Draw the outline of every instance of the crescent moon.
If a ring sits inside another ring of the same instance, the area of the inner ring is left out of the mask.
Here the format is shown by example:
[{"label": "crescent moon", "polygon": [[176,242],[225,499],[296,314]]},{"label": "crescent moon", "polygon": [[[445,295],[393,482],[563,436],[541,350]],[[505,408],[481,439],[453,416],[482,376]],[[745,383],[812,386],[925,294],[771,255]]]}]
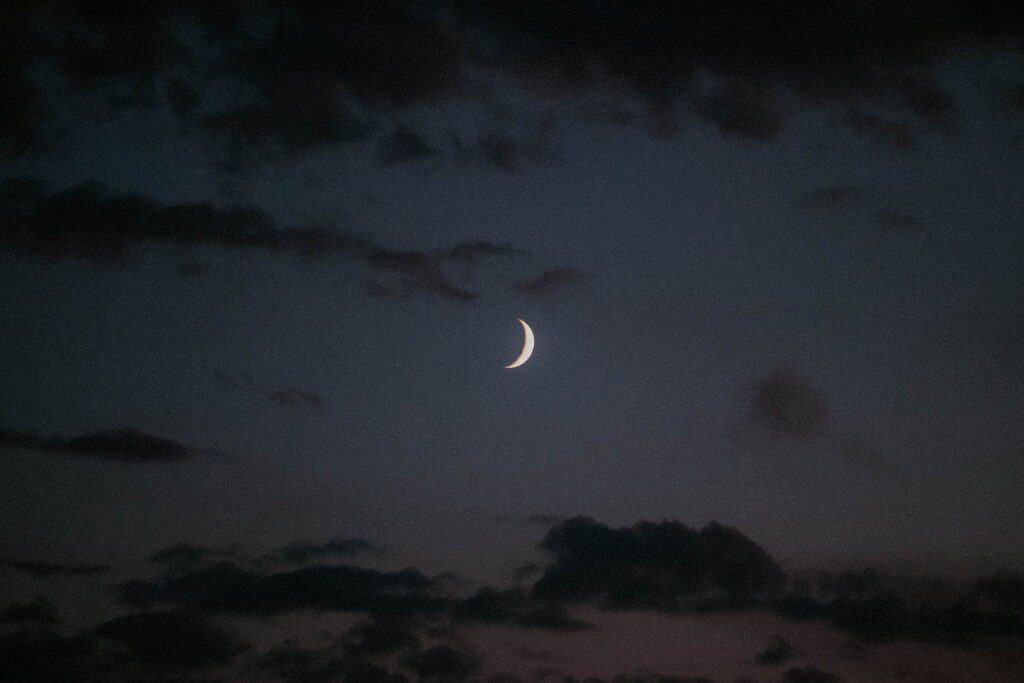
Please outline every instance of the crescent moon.
[{"label": "crescent moon", "polygon": [[527,362],[533,353],[535,343],[533,331],[528,324],[521,319],[517,319],[521,324],[524,330],[525,339],[523,347],[521,352],[517,359],[508,365],[503,368],[510,369],[515,368],[520,366]]}]

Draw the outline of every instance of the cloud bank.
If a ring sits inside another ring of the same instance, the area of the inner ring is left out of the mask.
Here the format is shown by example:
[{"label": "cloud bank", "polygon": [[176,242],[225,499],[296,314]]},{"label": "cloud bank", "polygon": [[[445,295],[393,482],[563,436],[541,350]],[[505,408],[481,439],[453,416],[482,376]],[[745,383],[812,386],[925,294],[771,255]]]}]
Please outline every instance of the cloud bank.
[{"label": "cloud bank", "polygon": [[[13,151],[30,151],[45,143],[44,125],[60,102],[51,95],[63,88],[98,96],[111,111],[168,106],[182,127],[204,138],[224,170],[239,170],[262,161],[324,145],[345,146],[376,139],[380,163],[393,164],[436,157],[438,146],[406,120],[419,108],[450,101],[487,100],[493,81],[511,76],[536,98],[618,94],[648,109],[650,119],[673,120],[685,111],[726,135],[753,141],[772,139],[801,108],[826,105],[838,108],[847,129],[899,149],[912,146],[918,130],[949,130],[956,122],[954,101],[928,70],[931,63],[972,46],[1024,46],[1024,25],[1013,3],[923,2],[866,5],[852,0],[829,3],[800,2],[647,4],[597,2],[554,4],[532,0],[517,3],[390,0],[325,6],[293,1],[267,5],[175,2],[141,6],[118,1],[100,13],[84,2],[41,3],[8,13],[0,41],[5,47],[0,56],[0,142]],[[479,134],[479,155],[498,166],[512,167],[531,150],[489,123]],[[671,122],[652,127],[671,131]],[[38,76],[43,61],[50,70]]]}]

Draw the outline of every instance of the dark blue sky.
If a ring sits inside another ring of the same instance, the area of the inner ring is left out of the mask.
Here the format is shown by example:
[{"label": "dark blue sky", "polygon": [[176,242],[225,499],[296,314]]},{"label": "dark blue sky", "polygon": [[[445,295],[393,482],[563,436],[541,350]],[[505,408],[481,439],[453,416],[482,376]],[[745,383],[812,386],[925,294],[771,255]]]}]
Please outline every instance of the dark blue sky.
[{"label": "dark blue sky", "polygon": [[[537,554],[547,528],[582,514],[614,528],[672,519],[698,529],[713,519],[739,530],[788,569],[857,567],[962,577],[1024,570],[1024,397],[1024,42],[1012,7],[914,3],[894,7],[841,3],[389,3],[327,9],[306,3],[124,5],[27,3],[0,20],[0,143],[0,480],[0,560],[110,566],[119,577],[173,543],[267,549],[301,538],[362,537],[380,549],[374,565],[497,585]],[[537,350],[525,366],[505,371],[523,341],[516,317],[531,323]],[[18,582],[4,599],[17,605],[50,589]],[[400,670],[422,676],[429,665],[409,658]],[[119,625],[98,636],[118,640]]]}]

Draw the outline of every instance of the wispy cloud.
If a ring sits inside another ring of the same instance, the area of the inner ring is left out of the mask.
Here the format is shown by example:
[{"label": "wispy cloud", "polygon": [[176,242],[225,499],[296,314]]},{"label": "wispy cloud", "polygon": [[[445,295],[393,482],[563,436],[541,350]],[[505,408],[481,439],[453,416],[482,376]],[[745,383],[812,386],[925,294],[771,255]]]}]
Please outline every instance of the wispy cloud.
[{"label": "wispy cloud", "polygon": [[242,374],[236,377],[230,376],[216,369],[213,374],[215,379],[237,390],[257,396],[269,401],[295,407],[304,407],[316,410],[322,408],[324,401],[323,397],[316,393],[311,391],[294,387],[273,389],[259,386],[249,374]]},{"label": "wispy cloud", "polygon": [[175,441],[129,428],[123,428],[90,433],[79,436],[46,438],[34,432],[22,432],[10,430],[0,430],[0,447],[21,448],[69,456],[88,457],[127,463],[161,463],[181,461],[205,454],[212,454],[214,451],[191,448]]},{"label": "wispy cloud", "polygon": [[515,292],[534,300],[542,300],[547,299],[574,285],[581,283],[584,279],[584,275],[577,269],[570,267],[559,267],[542,273],[534,278],[517,281],[514,285]]},{"label": "wispy cloud", "polygon": [[746,401],[745,426],[755,433],[776,443],[797,442],[816,445],[825,452],[836,455],[856,465],[877,473],[891,470],[884,457],[872,446],[834,423],[824,391],[809,378],[791,368],[776,368],[752,381]]},{"label": "wispy cloud", "polygon": [[5,559],[0,559],[0,568],[22,572],[37,578],[47,578],[57,576],[93,576],[107,572],[111,567],[104,565],[70,564],[58,564],[38,561]]},{"label": "wispy cloud", "polygon": [[806,437],[823,432],[827,424],[828,412],[823,393],[806,378],[790,370],[776,370],[754,381],[748,412],[749,420],[764,428],[769,435],[779,437]]},{"label": "wispy cloud", "polygon": [[[195,249],[208,247],[262,252],[268,254],[289,254],[307,259],[333,257],[363,265],[373,277],[369,291],[382,298],[406,298],[415,293],[431,293],[443,299],[463,302],[476,300],[477,294],[456,283],[444,264],[477,263],[493,258],[511,258],[524,253],[509,243],[480,240],[463,242],[433,251],[397,250],[381,246],[365,235],[315,226],[284,226],[254,205],[218,206],[211,202],[165,204],[136,193],[114,193],[98,182],[87,182],[56,192],[49,192],[41,181],[30,178],[8,178],[0,183],[0,247],[25,251],[50,259],[71,257],[121,263],[137,248],[148,245],[173,245]],[[314,397],[307,392],[285,390],[267,393],[267,398],[285,403],[309,403]],[[203,268],[188,274],[202,274]]]},{"label": "wispy cloud", "polygon": [[377,156],[378,161],[381,165],[389,166],[438,158],[440,153],[422,134],[406,124],[401,124],[378,141]]},{"label": "wispy cloud", "polygon": [[282,546],[265,550],[253,551],[240,545],[217,547],[180,543],[158,550],[149,560],[163,566],[170,575],[179,575],[205,567],[214,566],[224,562],[231,562],[254,568],[271,568],[286,565],[301,565],[332,558],[349,557],[380,549],[366,539],[338,535],[320,544],[307,539],[293,541]]},{"label": "wispy cloud", "polygon": [[[443,610],[449,601],[437,594],[438,582],[413,569],[396,572],[384,572],[347,565],[311,566],[281,572],[266,574],[226,561],[218,564],[193,570],[154,585],[153,594],[165,603],[212,613],[271,614],[303,609],[354,611],[372,611],[378,613],[401,614]],[[122,588],[123,599],[139,595],[141,586],[133,584]]]}]

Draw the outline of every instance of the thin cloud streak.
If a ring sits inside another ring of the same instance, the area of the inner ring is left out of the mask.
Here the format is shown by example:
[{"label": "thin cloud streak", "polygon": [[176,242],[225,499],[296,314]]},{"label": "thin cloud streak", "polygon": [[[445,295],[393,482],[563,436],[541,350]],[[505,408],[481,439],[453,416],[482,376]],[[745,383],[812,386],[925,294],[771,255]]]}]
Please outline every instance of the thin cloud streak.
[{"label": "thin cloud streak", "polygon": [[214,454],[214,451],[191,448],[172,440],[129,428],[124,428],[88,433],[80,436],[65,438],[45,438],[33,432],[22,432],[11,430],[0,430],[0,447],[32,450],[66,456],[95,458],[111,461],[129,463],[164,463],[188,460],[200,455]]},{"label": "thin cloud streak", "polygon": [[[370,292],[380,298],[404,299],[416,293],[429,293],[450,301],[465,302],[477,300],[478,294],[454,283],[444,263],[477,263],[493,258],[513,258],[525,253],[509,243],[480,240],[459,243],[433,253],[385,248],[364,235],[329,230],[322,227],[282,226],[265,212],[252,205],[217,206],[212,201],[166,205],[137,193],[116,194],[99,182],[87,182],[56,192],[48,192],[41,180],[30,178],[9,178],[0,182],[0,246],[50,259],[74,257],[107,262],[123,262],[139,246],[164,244],[191,248],[214,247],[278,254],[289,254],[306,259],[335,257],[363,264],[373,275]],[[268,399],[283,403],[317,403],[309,392],[285,390],[267,393]]]}]

